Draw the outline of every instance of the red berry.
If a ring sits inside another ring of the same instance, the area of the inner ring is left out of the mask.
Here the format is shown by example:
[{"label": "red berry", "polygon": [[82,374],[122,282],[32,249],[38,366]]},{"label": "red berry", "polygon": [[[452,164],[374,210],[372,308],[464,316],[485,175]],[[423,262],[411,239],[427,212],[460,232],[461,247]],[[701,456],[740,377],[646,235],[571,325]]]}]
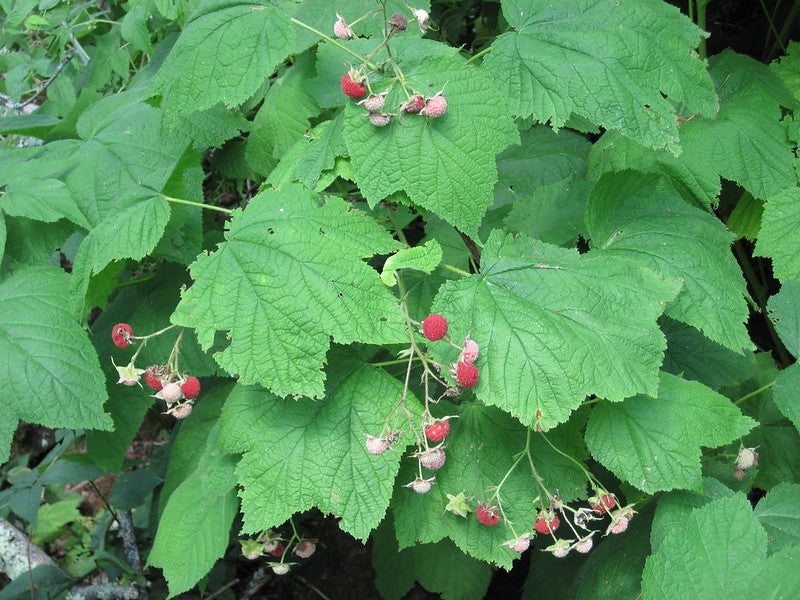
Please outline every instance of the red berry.
[{"label": "red berry", "polygon": [[424,98],[420,95],[413,96],[407,101],[401,107],[403,111],[408,112],[419,112],[425,107],[425,103]]},{"label": "red berry", "polygon": [[353,80],[350,74],[348,73],[342,76],[341,85],[343,92],[350,97],[355,99],[363,97],[367,93],[367,88],[363,83]]},{"label": "red berry", "polygon": [[151,372],[152,367],[148,367],[145,373],[145,381],[154,391],[158,391],[162,390],[163,386],[162,381]]},{"label": "red berry", "polygon": [[449,434],[450,428],[450,423],[446,420],[437,420],[428,426],[425,431],[426,437],[431,441],[438,442],[444,439]]},{"label": "red berry", "polygon": [[476,515],[480,523],[486,526],[493,526],[499,523],[500,518],[497,507],[490,505],[484,501],[478,504],[475,510]]},{"label": "red berry", "polygon": [[601,497],[602,498],[597,498],[597,502],[591,502],[590,505],[594,511],[599,514],[603,514],[612,509],[616,506],[616,501],[613,495],[608,494]]},{"label": "red berry", "polygon": [[420,114],[433,118],[443,116],[447,109],[447,102],[440,92],[427,101],[424,108],[420,112]]},{"label": "red berry", "polygon": [[197,397],[200,391],[201,387],[199,380],[195,377],[190,377],[181,385],[181,389],[185,398],[190,399]]},{"label": "red berry", "polygon": [[112,341],[117,347],[124,348],[131,344],[133,336],[133,331],[131,326],[125,323],[119,323],[112,328]]},{"label": "red berry", "polygon": [[448,328],[448,322],[446,318],[439,314],[432,314],[425,318],[422,324],[423,333],[428,340],[435,341],[442,339],[447,334]]},{"label": "red berry", "polygon": [[283,543],[278,543],[278,544],[275,549],[271,552],[272,555],[276,557],[280,557],[284,554],[285,550]]},{"label": "red berry", "polygon": [[479,372],[472,362],[459,362],[456,367],[456,377],[460,386],[464,388],[469,388],[473,387],[478,383],[479,377]]},{"label": "red berry", "polygon": [[558,516],[551,512],[548,514],[540,513],[534,525],[534,529],[539,533],[546,534],[556,531],[560,525],[560,520]]}]

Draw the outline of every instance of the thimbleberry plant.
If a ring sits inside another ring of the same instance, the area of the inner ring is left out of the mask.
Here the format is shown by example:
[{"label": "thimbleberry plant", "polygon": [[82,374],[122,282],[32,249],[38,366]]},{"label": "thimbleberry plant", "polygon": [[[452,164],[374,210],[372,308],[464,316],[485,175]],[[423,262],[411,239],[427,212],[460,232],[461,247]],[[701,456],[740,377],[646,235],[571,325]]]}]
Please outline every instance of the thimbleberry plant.
[{"label": "thimbleberry plant", "polygon": [[[537,598],[542,573],[558,572],[551,596],[566,600],[800,597],[796,566],[800,560],[800,366],[800,189],[798,181],[800,50],[796,42],[767,44],[786,51],[761,62],[729,49],[708,55],[704,1],[690,0],[688,16],[662,0],[463,1],[273,0],[148,0],[110,3],[5,2],[0,40],[0,376],[4,384],[0,433],[0,517],[48,545],[65,526],[38,505],[113,480],[90,538],[95,558],[67,566],[60,586],[103,569],[120,584],[170,598],[200,585],[211,594],[252,595],[242,572],[303,582],[338,551],[323,517],[357,541],[371,540],[378,596],[401,598],[415,581],[446,598],[483,598],[494,570],[530,563],[524,598]],[[146,564],[127,559],[112,521],[131,508]],[[20,422],[58,429],[58,452],[26,448]],[[63,454],[66,468],[45,462]]]}]

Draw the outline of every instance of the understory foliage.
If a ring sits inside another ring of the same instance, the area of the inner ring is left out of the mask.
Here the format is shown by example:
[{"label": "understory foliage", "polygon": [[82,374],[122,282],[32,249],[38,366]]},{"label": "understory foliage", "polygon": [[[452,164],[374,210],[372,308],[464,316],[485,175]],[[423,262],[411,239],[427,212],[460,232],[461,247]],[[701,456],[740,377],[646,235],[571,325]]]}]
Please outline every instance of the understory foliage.
[{"label": "understory foliage", "polygon": [[[3,463],[0,514],[46,545],[91,520],[92,538],[60,558],[71,580],[40,571],[34,585],[53,594],[101,570],[123,582],[152,583],[154,597],[220,587],[219,559],[251,558],[288,579],[309,560],[325,560],[326,544],[303,527],[311,509],[334,515],[344,533],[372,544],[377,587],[385,598],[400,599],[416,582],[447,599],[482,599],[495,568],[512,569],[515,559],[531,561],[525,598],[683,600],[800,598],[800,211],[796,112],[800,106],[800,48],[766,64],[729,50],[706,58],[703,31],[678,9],[659,0],[594,0],[406,3],[396,0],[134,0],[110,3],[2,0],[0,153],[0,459]],[[109,540],[110,512],[131,509],[147,568],[138,574]],[[19,421],[57,429],[58,444],[42,459],[11,449]],[[64,486],[117,474],[100,517],[79,515],[79,497]],[[148,441],[151,452],[134,456],[131,446]]]}]

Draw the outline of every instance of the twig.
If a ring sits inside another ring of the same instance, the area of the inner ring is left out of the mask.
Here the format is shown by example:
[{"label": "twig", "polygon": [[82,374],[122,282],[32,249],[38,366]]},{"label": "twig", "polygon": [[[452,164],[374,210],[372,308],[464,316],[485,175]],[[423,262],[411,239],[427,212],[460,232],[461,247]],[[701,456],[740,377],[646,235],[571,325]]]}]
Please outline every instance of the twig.
[{"label": "twig", "polygon": [[217,597],[221,594],[235,585],[240,582],[240,579],[236,578],[231,581],[221,588],[217,590],[213,593],[206,597],[204,600],[212,600]]},{"label": "twig", "polygon": [[138,573],[142,572],[141,562],[130,512],[121,510],[116,513],[116,519],[120,527],[120,533],[122,538],[124,555],[127,561],[134,570]]},{"label": "twig", "polygon": [[312,584],[303,577],[299,575],[295,575],[295,577],[310,588],[320,596],[324,600],[330,600],[330,598],[326,595],[314,585]]},{"label": "twig", "polygon": [[38,98],[50,85],[72,59],[75,53],[70,49],[56,68],[54,74],[46,80],[42,86],[29,98],[23,102],[19,103],[6,101],[5,104],[7,109],[14,110],[18,110],[28,105]]}]

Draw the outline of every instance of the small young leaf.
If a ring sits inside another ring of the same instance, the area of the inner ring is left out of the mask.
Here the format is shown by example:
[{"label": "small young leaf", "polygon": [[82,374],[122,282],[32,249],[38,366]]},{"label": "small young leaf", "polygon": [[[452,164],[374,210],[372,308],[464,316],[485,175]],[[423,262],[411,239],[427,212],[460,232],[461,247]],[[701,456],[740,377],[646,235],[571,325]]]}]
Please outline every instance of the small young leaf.
[{"label": "small young leaf", "polygon": [[404,248],[388,258],[384,264],[381,276],[383,283],[390,287],[396,285],[396,281],[395,272],[399,269],[412,269],[430,274],[440,263],[442,259],[442,248],[436,240],[432,240],[421,245],[410,248]]}]

